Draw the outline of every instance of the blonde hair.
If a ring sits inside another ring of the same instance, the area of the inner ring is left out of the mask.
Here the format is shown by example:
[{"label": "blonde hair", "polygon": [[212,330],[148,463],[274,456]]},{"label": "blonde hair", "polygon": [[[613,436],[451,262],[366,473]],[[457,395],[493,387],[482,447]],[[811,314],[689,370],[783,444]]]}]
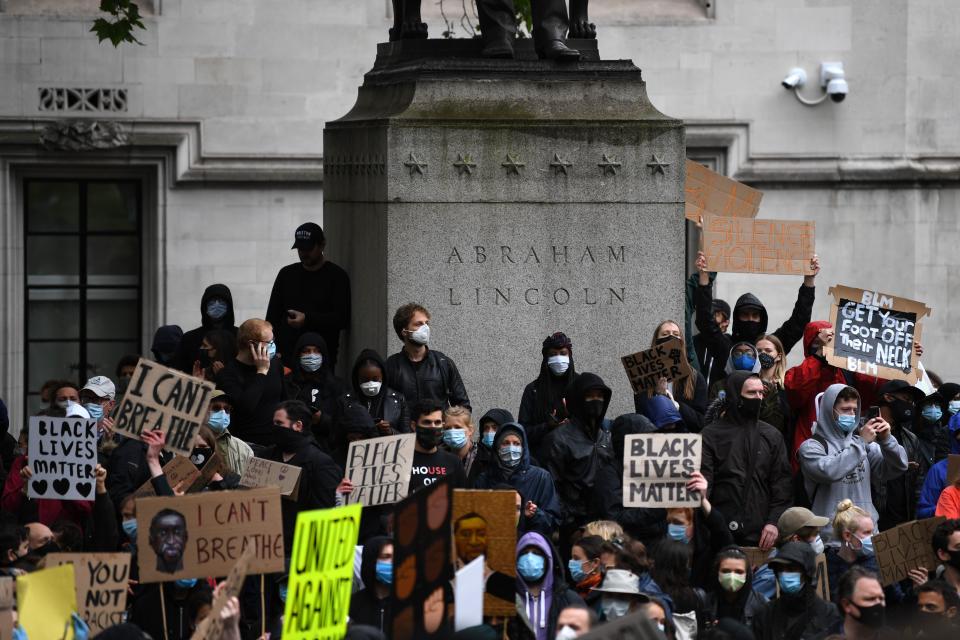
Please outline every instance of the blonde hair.
[{"label": "blonde hair", "polygon": [[857,506],[849,499],[845,499],[837,505],[832,524],[834,533],[836,539],[842,541],[842,536],[843,532],[851,532],[856,531],[859,527],[859,521],[864,518],[872,519],[871,515],[863,509]]},{"label": "blonde hair", "polygon": [[600,537],[604,540],[609,542],[615,539],[624,539],[624,532],[622,527],[614,521],[608,520],[599,520],[588,523],[584,526],[583,533],[584,536],[595,535]]},{"label": "blonde hair", "polygon": [[466,417],[466,423],[472,433],[476,431],[476,426],[473,421],[470,409],[464,406],[458,405],[454,405],[444,409],[442,413],[443,418],[453,418]]},{"label": "blonde hair", "polygon": [[[780,356],[780,361],[775,363],[772,373],[773,378],[783,389],[785,374],[787,369],[786,364],[786,354],[781,340],[776,336],[772,334],[766,334],[757,339],[756,343],[763,341],[771,342]],[[759,348],[757,348],[758,353],[759,355]]]},{"label": "blonde hair", "polygon": [[[696,391],[696,378],[697,374],[696,370],[691,367],[691,374],[674,380],[674,390],[681,386],[683,390],[683,397],[687,399],[692,399]],[[667,324],[674,324],[678,328],[680,335],[680,342],[681,356],[684,358],[688,357],[682,325],[674,320],[668,319],[660,322],[655,329],[651,342],[651,348],[657,346],[657,342],[660,331]],[[652,396],[654,390],[649,390],[648,395]]]},{"label": "blonde hair", "polygon": [[272,324],[265,320],[257,318],[252,318],[244,321],[237,330],[237,337],[238,351],[242,352],[246,351],[245,345],[251,341],[260,342],[263,334],[268,331],[272,331]]}]

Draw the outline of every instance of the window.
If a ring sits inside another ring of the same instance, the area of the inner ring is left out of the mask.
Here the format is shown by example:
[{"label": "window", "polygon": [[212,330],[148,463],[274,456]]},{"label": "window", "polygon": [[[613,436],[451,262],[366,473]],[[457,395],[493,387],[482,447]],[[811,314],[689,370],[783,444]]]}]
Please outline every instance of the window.
[{"label": "window", "polygon": [[141,341],[142,285],[141,271],[142,185],[138,180],[90,180],[26,179],[23,190],[25,221],[25,374],[26,404],[30,415],[43,406],[39,398],[40,387],[49,379],[64,379],[82,382],[91,376],[101,374],[113,378],[115,365],[122,355],[139,352]]}]

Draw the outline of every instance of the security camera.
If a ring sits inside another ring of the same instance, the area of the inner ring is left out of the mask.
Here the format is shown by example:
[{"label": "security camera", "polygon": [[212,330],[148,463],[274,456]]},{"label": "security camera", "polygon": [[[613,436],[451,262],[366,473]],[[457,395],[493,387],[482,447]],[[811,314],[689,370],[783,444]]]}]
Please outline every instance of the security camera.
[{"label": "security camera", "polygon": [[804,69],[800,68],[792,68],[786,77],[780,82],[785,89],[793,89],[801,87],[806,83],[807,75]]},{"label": "security camera", "polygon": [[835,102],[839,102],[843,101],[849,92],[849,88],[841,62],[822,62],[820,68],[820,81],[821,87],[825,89],[831,100]]}]

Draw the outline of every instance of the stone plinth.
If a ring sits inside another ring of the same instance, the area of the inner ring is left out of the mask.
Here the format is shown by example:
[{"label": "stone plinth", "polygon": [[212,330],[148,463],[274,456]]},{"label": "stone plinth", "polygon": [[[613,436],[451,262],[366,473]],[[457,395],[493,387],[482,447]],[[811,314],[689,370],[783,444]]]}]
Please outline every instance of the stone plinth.
[{"label": "stone plinth", "polygon": [[614,390],[612,415],[632,410],[632,396],[619,357],[648,347],[655,324],[666,317],[682,320],[684,261],[684,128],[682,122],[659,113],[649,102],[640,70],[628,61],[586,61],[568,66],[534,60],[490,61],[467,57],[478,42],[444,43],[446,58],[426,57],[424,43],[379,45],[377,64],[366,76],[353,111],[325,126],[324,218],[331,258],[350,271],[353,285],[353,324],[346,352],[347,368],[361,348],[371,347],[388,356],[401,346],[390,325],[395,308],[408,301],[420,302],[432,312],[433,346],[456,360],[477,413],[497,405],[517,412],[524,385],[539,375],[541,340],[558,329],[572,337],[577,370],[598,372]]}]

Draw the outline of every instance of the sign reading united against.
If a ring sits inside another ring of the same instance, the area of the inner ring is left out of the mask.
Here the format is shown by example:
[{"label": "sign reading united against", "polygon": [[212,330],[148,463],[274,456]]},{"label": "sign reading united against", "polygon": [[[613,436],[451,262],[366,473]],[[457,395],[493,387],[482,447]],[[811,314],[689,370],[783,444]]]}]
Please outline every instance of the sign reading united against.
[{"label": "sign reading united against", "polygon": [[151,361],[141,358],[138,363],[118,410],[114,427],[116,432],[134,439],[142,439],[143,431],[161,430],[165,431],[165,448],[186,456],[190,455],[199,428],[206,414],[210,397],[215,389],[214,383],[193,377]]},{"label": "sign reading united against", "polygon": [[711,170],[700,164],[687,159],[686,164],[685,199],[685,218],[697,223],[702,216],[711,215],[752,218],[758,213],[763,193]]},{"label": "sign reading united against", "polygon": [[625,370],[635,393],[638,394],[647,389],[655,389],[661,377],[671,380],[688,375],[691,371],[686,355],[683,351],[680,339],[673,338],[648,350],[625,356],[621,358]]},{"label": "sign reading united against", "polygon": [[698,434],[633,434],[625,436],[624,449],[625,455],[623,473],[623,507],[657,507],[661,508],[680,507],[698,507],[701,502],[700,493],[688,491],[686,487],[690,473],[699,470],[702,452],[702,437]]},{"label": "sign reading united against", "polygon": [[702,229],[703,247],[709,271],[724,272],[781,274],[788,275],[811,275],[810,263],[815,254],[815,223],[811,221],[796,221],[726,217],[707,215]]},{"label": "sign reading united against", "polygon": [[829,364],[842,369],[888,379],[899,379],[914,383],[919,379],[921,374],[917,367],[918,359],[913,345],[920,340],[922,318],[930,314],[932,310],[922,303],[874,291],[838,285],[829,289],[834,298],[830,315],[835,331],[834,341],[823,350]]}]

